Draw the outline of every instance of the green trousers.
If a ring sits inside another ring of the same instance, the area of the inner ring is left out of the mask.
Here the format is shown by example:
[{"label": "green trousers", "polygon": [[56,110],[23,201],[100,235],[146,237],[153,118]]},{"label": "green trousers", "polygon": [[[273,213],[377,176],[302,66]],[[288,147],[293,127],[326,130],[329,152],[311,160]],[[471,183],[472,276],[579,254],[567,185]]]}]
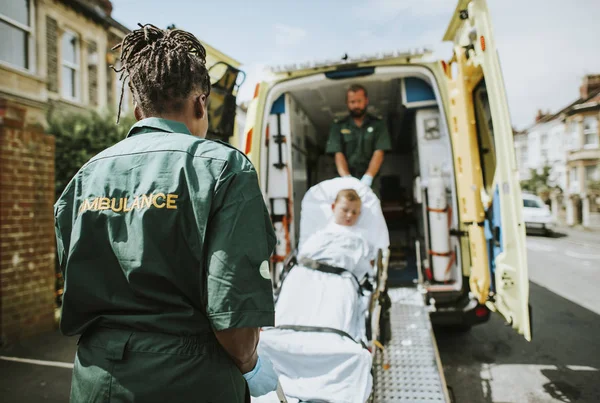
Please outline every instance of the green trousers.
[{"label": "green trousers", "polygon": [[214,335],[183,337],[164,334],[137,332],[104,328],[87,331],[80,339],[74,365],[70,402],[75,403],[107,402],[114,403],[136,402],[147,403],[186,402],[203,403],[240,403],[251,402],[246,382],[239,370],[218,343]]}]

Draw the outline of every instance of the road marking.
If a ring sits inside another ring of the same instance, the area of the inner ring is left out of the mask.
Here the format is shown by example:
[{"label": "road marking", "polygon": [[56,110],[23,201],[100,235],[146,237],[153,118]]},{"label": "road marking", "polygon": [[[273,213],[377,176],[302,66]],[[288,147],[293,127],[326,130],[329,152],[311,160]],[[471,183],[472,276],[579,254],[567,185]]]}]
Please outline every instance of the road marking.
[{"label": "road marking", "polygon": [[548,245],[545,245],[541,243],[531,242],[532,241],[527,241],[526,245],[528,249],[533,251],[548,252],[552,252],[556,251],[556,247]]},{"label": "road marking", "polygon": [[596,244],[592,244],[584,242],[575,241],[569,240],[565,241],[567,242],[575,245],[582,246],[590,248],[596,248],[600,245]]},{"label": "road marking", "polygon": [[18,362],[31,364],[36,365],[48,366],[73,369],[74,363],[69,363],[53,361],[49,361],[29,359],[25,359],[16,357],[12,357],[0,356],[1,360]]},{"label": "road marking", "polygon": [[565,250],[565,255],[567,255],[567,256],[579,259],[600,259],[600,255],[596,254],[583,254],[574,252],[567,250],[566,252]]},{"label": "road marking", "polygon": [[[557,252],[557,247],[549,245],[543,243],[539,243],[534,241],[528,240],[526,244],[527,249],[536,252]],[[587,260],[591,259],[594,260],[600,259],[600,254],[593,254],[579,253],[568,250],[565,250],[565,255],[573,258]]]}]

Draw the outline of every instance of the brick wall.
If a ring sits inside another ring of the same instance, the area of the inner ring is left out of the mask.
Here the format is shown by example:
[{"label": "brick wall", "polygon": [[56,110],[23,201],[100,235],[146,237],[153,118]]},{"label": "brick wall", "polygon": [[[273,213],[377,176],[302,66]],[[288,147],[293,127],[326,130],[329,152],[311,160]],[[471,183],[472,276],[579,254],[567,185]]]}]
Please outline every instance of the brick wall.
[{"label": "brick wall", "polygon": [[54,329],[55,255],[55,245],[53,215],[54,189],[54,138],[39,131],[26,130],[14,121],[0,119],[0,236],[0,342],[4,343]]}]

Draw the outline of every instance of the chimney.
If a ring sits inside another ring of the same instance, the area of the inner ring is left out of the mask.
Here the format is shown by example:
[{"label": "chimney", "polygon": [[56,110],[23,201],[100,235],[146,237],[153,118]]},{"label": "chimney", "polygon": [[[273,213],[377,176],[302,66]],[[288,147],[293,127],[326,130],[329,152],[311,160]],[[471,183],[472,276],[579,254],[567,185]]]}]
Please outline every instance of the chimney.
[{"label": "chimney", "polygon": [[588,75],[584,76],[580,90],[580,95],[582,99],[586,99],[594,92],[600,90],[600,74],[596,74],[592,75]]},{"label": "chimney", "polygon": [[105,16],[110,17],[112,12],[113,8],[112,4],[110,0],[83,0],[87,3],[93,8],[94,8],[98,9],[96,10],[105,14]]},{"label": "chimney", "polygon": [[548,110],[544,111],[540,109],[538,109],[537,114],[535,119],[536,123],[543,119],[552,115],[551,110]]},{"label": "chimney", "polygon": [[541,119],[545,117],[545,115],[540,108],[539,110],[538,108],[537,114],[535,119],[536,123],[540,121]]}]

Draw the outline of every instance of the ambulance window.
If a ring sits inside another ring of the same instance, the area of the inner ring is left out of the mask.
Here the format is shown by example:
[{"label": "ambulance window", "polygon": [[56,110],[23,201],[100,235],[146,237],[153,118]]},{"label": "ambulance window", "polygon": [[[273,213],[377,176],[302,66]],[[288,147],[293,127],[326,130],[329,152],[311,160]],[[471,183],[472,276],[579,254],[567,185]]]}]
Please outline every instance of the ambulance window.
[{"label": "ambulance window", "polygon": [[474,106],[478,141],[480,153],[480,162],[483,174],[483,182],[488,194],[491,193],[496,166],[496,157],[494,143],[494,132],[491,113],[485,80],[482,80],[476,87],[473,92],[473,102]]}]

